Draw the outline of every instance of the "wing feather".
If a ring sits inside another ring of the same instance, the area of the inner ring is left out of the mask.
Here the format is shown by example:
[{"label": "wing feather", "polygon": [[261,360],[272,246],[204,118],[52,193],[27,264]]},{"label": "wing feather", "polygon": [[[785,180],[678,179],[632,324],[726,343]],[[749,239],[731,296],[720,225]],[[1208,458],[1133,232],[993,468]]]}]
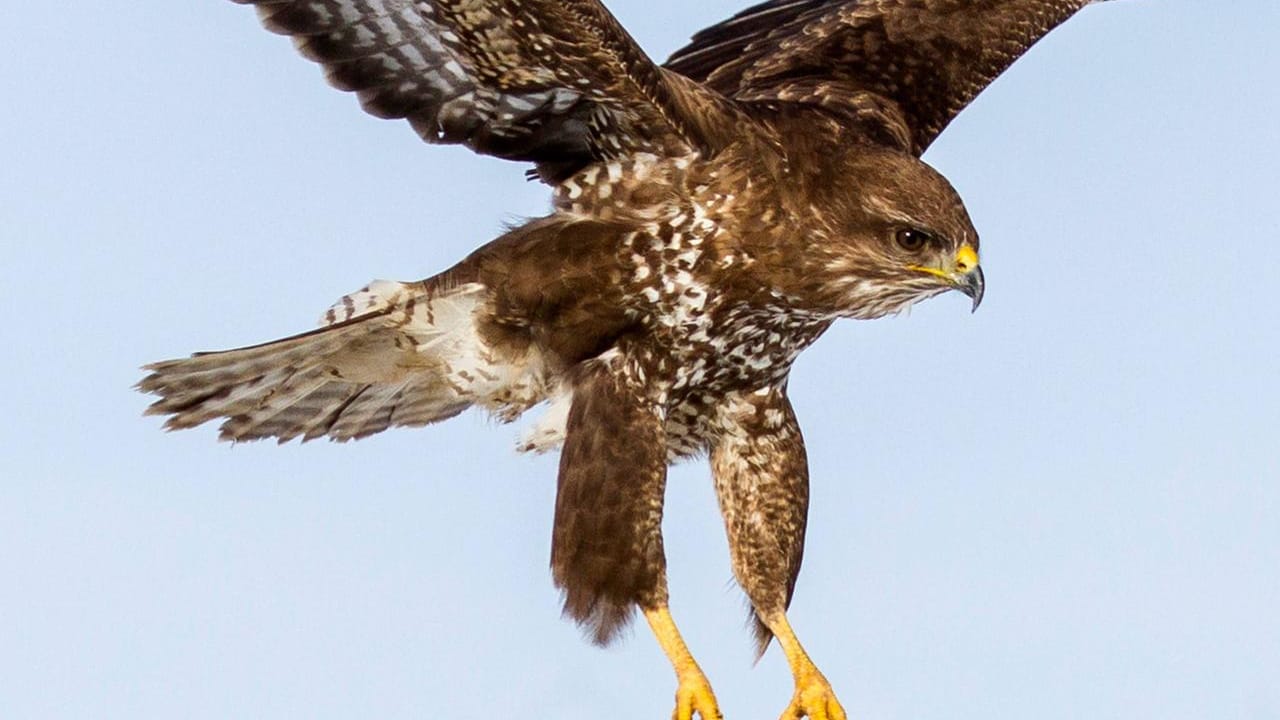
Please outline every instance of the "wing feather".
[{"label": "wing feather", "polygon": [[952,119],[990,83],[1041,38],[1087,4],[1090,0],[773,0],[755,6],[695,35],[690,45],[674,53],[664,66],[742,102],[787,103],[816,106],[862,121],[871,118],[888,128],[880,137],[901,138],[905,150],[921,155]]},{"label": "wing feather", "polygon": [[364,109],[381,118],[405,118],[427,142],[464,145],[483,154],[556,166],[573,166],[621,152],[681,153],[693,149],[714,150],[731,138],[731,129],[720,125],[734,114],[732,103],[656,66],[598,0],[233,0],[256,6],[263,24],[271,31],[292,36],[301,54],[322,65],[331,85],[357,94]]}]

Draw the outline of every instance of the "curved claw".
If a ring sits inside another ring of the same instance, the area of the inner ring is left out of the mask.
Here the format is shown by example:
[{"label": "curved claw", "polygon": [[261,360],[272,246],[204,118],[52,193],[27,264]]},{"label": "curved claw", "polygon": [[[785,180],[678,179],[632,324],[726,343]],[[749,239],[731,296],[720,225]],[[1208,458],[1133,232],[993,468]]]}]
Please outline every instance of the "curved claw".
[{"label": "curved claw", "polygon": [[781,720],[796,720],[800,718],[808,718],[812,720],[847,720],[846,712],[836,697],[830,683],[819,673],[815,673],[802,678],[798,678],[796,690],[791,703],[781,716]]},{"label": "curved claw", "polygon": [[666,606],[662,605],[644,611],[656,638],[675,669],[679,684],[676,693],[676,707],[672,715],[672,720],[693,720],[695,712],[701,720],[722,720],[723,718],[708,680],[688,650]]},{"label": "curved claw", "polygon": [[813,720],[847,720],[847,714],[837,699],[830,684],[814,664],[800,644],[783,610],[765,616],[765,622],[778,640],[782,650],[786,655],[794,677],[796,689],[790,704],[781,716],[781,720],[797,720],[804,717]]},{"label": "curved claw", "polygon": [[713,692],[706,678],[701,672],[682,674],[676,693],[676,707],[672,716],[673,720],[693,720],[695,712],[701,720],[723,720],[723,716],[719,708]]}]

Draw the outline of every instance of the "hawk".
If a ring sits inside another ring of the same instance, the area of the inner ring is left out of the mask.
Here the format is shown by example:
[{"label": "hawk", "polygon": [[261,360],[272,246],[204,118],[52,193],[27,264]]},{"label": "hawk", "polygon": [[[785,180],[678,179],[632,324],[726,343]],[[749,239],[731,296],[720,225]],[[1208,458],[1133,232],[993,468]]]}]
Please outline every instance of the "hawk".
[{"label": "hawk", "polygon": [[702,31],[662,66],[649,59],[599,0],[236,0],[254,6],[267,29],[291,36],[298,49],[375,116],[405,119],[427,143],[461,144],[479,153],[532,164],[531,175],[552,186],[552,212],[512,229],[438,275],[416,282],[375,281],[327,310],[318,329],[269,343],[150,364],[139,389],[159,396],[148,412],[167,415],[166,429],[188,428],[220,418],[222,440],[356,439],[396,426],[426,426],[478,405],[506,422],[543,403],[546,412],[519,443],[524,451],[561,450],[550,565],[567,613],[604,644],[640,609],[677,674],[675,719],[720,718],[715,696],[669,613],[661,523],[667,467],[680,459],[707,453],[729,540],[732,569],[750,601],[759,652],[776,638],[794,673],[795,691],[783,717],[845,718],[844,710],[786,619],[804,547],[809,481],[803,439],[786,392],[792,361],[838,318],[876,319],[953,289],[981,302],[984,285],[977,234],[953,186],[919,158],[957,113],[1034,43],[1089,2],[1082,0],[769,0]]}]

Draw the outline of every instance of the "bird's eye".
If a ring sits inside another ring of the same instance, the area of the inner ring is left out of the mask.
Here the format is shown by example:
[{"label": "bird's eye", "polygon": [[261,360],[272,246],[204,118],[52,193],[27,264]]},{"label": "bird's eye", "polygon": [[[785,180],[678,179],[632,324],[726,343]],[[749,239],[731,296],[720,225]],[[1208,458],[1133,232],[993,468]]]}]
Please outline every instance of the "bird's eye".
[{"label": "bird's eye", "polygon": [[903,228],[896,231],[895,242],[903,249],[910,252],[916,252],[924,248],[930,239],[929,235],[923,231],[909,228]]}]

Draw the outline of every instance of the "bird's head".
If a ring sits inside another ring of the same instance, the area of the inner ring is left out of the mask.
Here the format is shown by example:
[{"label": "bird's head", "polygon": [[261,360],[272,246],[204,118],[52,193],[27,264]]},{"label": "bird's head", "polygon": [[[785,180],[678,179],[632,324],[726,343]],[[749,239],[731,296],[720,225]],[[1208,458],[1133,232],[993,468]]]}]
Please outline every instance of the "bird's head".
[{"label": "bird's head", "polygon": [[827,179],[822,243],[808,243],[809,263],[818,296],[835,315],[865,319],[875,318],[901,311],[912,304],[952,289],[971,297],[974,311],[983,298],[984,280],[978,257],[979,238],[955,189],[938,172],[914,156],[885,150],[861,149],[840,163],[837,177]]}]

